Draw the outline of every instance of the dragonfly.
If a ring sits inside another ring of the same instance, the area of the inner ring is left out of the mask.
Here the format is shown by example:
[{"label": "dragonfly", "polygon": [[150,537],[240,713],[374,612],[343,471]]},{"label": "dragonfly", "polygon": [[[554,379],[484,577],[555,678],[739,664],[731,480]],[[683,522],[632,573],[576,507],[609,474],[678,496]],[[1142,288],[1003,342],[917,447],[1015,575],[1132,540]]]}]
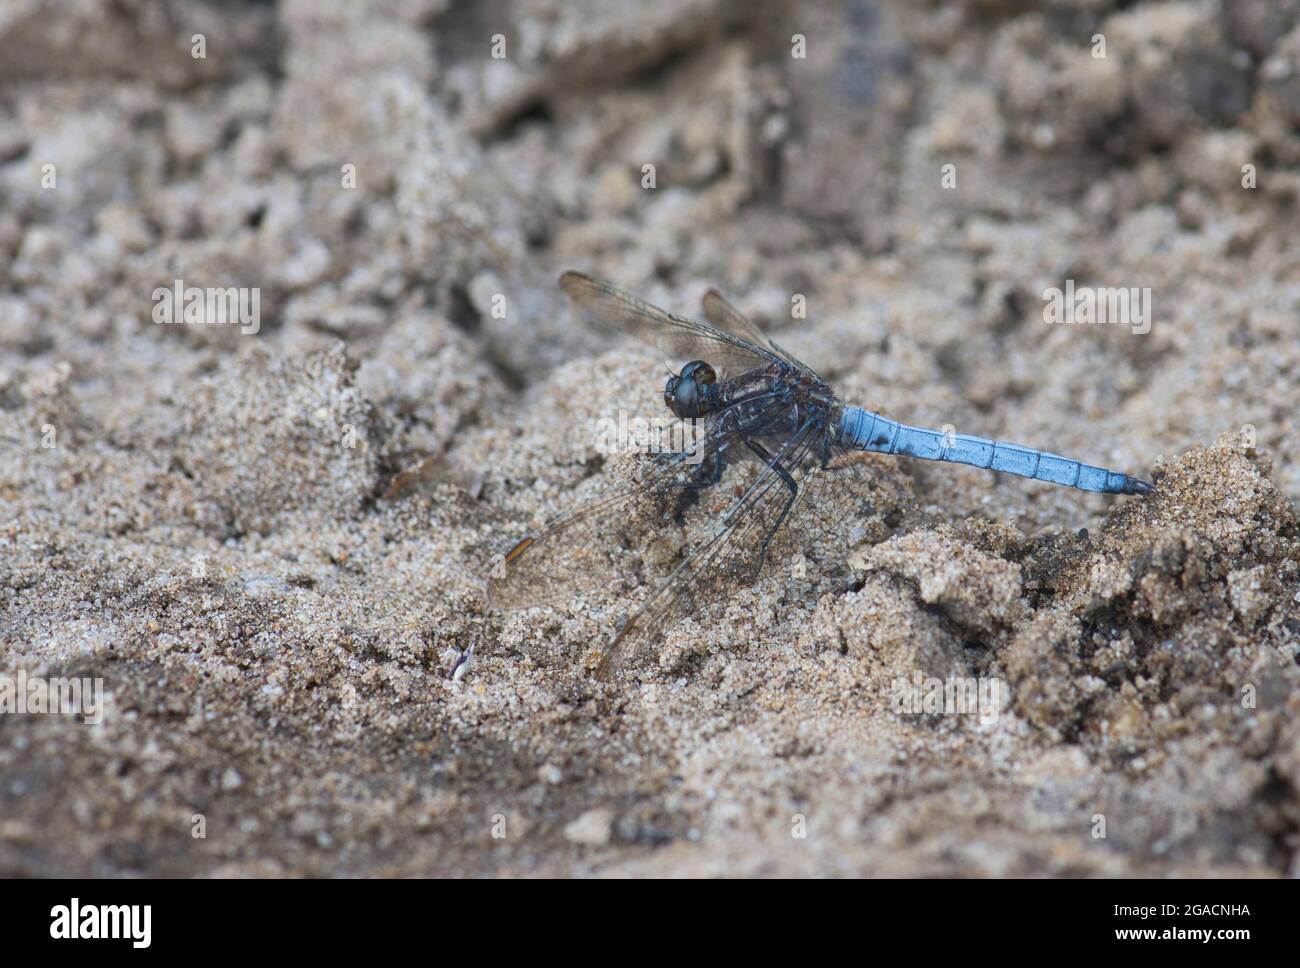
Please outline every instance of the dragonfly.
[{"label": "dragonfly", "polygon": [[[526,608],[610,585],[609,570],[627,559],[616,537],[630,522],[643,521],[652,539],[665,523],[681,523],[703,495],[722,493],[720,508],[690,528],[663,576],[652,583],[614,637],[601,649],[595,672],[606,679],[704,604],[722,600],[772,569],[777,547],[805,547],[844,527],[854,512],[835,481],[863,473],[858,451],[964,464],[1092,492],[1144,496],[1153,485],[1127,474],[1017,444],[907,425],[871,410],[846,404],[814,370],[785,351],[714,289],[707,290],[701,304],[707,323],[664,311],[611,284],[576,271],[560,275],[558,285],[598,323],[650,343],[670,361],[686,361],[679,369],[670,368],[662,399],[674,418],[697,426],[690,448],[653,454],[632,475],[524,537],[495,559],[488,578],[489,604],[508,609]],[[743,485],[719,489],[725,473],[744,464],[751,470]]]}]

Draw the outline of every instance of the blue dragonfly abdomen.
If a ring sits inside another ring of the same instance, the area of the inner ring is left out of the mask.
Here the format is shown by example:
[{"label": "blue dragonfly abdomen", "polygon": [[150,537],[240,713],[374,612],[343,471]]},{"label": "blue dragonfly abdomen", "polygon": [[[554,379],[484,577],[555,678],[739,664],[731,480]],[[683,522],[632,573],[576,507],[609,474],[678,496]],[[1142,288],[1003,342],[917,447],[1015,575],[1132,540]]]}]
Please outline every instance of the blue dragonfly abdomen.
[{"label": "blue dragonfly abdomen", "polygon": [[909,426],[861,408],[844,407],[837,431],[840,444],[847,448],[964,464],[1094,492],[1126,494],[1147,494],[1153,485],[1126,474],[1035,449],[979,437]]}]

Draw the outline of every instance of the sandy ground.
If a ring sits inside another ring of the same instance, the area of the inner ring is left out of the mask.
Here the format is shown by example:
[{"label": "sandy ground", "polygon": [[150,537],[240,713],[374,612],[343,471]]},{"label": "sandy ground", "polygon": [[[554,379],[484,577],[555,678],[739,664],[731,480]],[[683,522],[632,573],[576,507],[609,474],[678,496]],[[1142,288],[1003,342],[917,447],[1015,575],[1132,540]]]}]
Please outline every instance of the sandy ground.
[{"label": "sandy ground", "polygon": [[[359,0],[350,4],[21,0],[0,6],[0,675],[102,678],[106,705],[99,726],[66,715],[0,714],[0,872],[10,875],[1300,875],[1300,427],[1300,8],[1295,0],[777,3]],[[859,518],[845,534],[680,625],[617,681],[597,682],[588,667],[627,604],[672,561],[674,535],[624,528],[634,567],[557,610],[499,614],[484,607],[489,561],[540,520],[623,478],[627,463],[600,455],[590,427],[622,406],[660,413],[663,369],[653,353],[585,327],[553,282],[564,267],[591,271],[682,313],[715,284],[852,400],[914,423],[1012,439],[1155,479],[1149,498],[1101,497],[962,467],[865,457]],[[1045,323],[1043,293],[1068,279],[1080,286],[1150,288],[1152,328]],[[154,323],[155,288],[258,287],[259,329]],[[980,678],[1002,690],[995,716],[899,708],[896,681]],[[457,651],[474,645],[474,662],[459,682],[447,677]]]}]

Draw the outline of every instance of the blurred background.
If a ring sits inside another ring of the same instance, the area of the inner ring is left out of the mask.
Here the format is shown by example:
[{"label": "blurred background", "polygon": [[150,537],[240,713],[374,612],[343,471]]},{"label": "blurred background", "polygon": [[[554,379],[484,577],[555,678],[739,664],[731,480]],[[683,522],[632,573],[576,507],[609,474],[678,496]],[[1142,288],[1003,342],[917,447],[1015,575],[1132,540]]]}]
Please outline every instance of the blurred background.
[{"label": "blurred background", "polygon": [[[1295,844],[1296,739],[1225,738],[1219,773],[1194,757],[1155,781],[1127,764],[1164,743],[1153,709],[1177,690],[1129,672],[1123,710],[1074,691],[1013,736],[980,740],[962,780],[907,772],[887,750],[937,739],[820,741],[802,730],[827,710],[747,712],[732,746],[700,739],[734,714],[708,704],[741,692],[724,671],[678,705],[627,709],[582,681],[577,657],[600,630],[559,620],[501,644],[482,611],[475,569],[491,548],[599,471],[589,442],[575,453],[560,426],[633,386],[653,404],[663,385],[656,360],[582,325],[553,282],[567,267],[595,273],[674,311],[693,313],[706,286],[716,286],[853,401],[912,423],[1010,439],[1144,476],[1230,433],[1286,500],[1240,505],[1250,553],[1280,555],[1300,488],[1300,258],[1300,4],[1293,0],[953,0],[570,2],[559,0],[280,0],[11,0],[0,8],[0,648],[7,666],[106,676],[118,711],[99,732],[53,720],[0,723],[0,854],[7,873],[458,873],[623,871],[913,873],[1287,871]],[[975,515],[999,522],[981,547],[1021,566],[1038,542],[1101,526],[1114,500],[937,465],[888,471],[908,503],[954,523]],[[1289,636],[1283,566],[1215,545],[1216,606],[1192,601],[1177,621],[1226,614],[1247,642]],[[1045,323],[1044,293],[1066,285],[1151,289],[1151,330]],[[155,323],[156,288],[183,285],[259,290],[258,328]],[[1099,788],[1143,817],[1144,832],[1100,855],[1073,846]],[[997,748],[1044,755],[1030,775],[1074,784],[1034,803],[1014,780],[997,807],[969,803],[999,770]],[[819,854],[751,850],[759,830],[832,801]],[[931,629],[923,607],[894,645],[938,635],[952,655],[1009,641],[1021,626]],[[1193,639],[1164,612],[1077,619],[1151,644]],[[482,641],[478,685],[449,691],[446,653]],[[534,834],[492,850],[479,828],[497,814]],[[223,833],[196,845],[187,819],[201,812]],[[431,467],[420,502],[394,496]],[[873,781],[836,786],[866,756]],[[1110,729],[1141,713],[1121,754]],[[1234,612],[1253,579],[1266,604]],[[1050,675],[1090,676],[1071,659]],[[1203,688],[1233,696],[1237,678]],[[935,821],[909,834],[908,813]]]}]

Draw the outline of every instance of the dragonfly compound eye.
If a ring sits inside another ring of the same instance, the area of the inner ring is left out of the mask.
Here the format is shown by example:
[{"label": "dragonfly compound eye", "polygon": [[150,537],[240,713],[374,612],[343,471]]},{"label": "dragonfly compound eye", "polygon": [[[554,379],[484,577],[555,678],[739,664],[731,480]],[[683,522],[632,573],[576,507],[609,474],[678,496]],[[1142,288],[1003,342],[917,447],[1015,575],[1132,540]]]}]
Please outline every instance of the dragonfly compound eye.
[{"label": "dragonfly compound eye", "polygon": [[706,385],[714,383],[716,379],[716,374],[714,370],[706,361],[692,361],[683,367],[681,375],[683,379],[693,379],[698,385]]},{"label": "dragonfly compound eye", "polygon": [[711,395],[705,388],[716,380],[716,374],[708,364],[701,361],[694,361],[684,366],[679,376],[670,377],[666,385],[664,395],[665,401],[674,414],[680,418],[687,419],[705,416],[709,412]]},{"label": "dragonfly compound eye", "polygon": [[664,392],[664,400],[666,404],[671,410],[676,411],[676,396],[677,388],[682,378],[676,375],[671,375],[668,380]]}]

